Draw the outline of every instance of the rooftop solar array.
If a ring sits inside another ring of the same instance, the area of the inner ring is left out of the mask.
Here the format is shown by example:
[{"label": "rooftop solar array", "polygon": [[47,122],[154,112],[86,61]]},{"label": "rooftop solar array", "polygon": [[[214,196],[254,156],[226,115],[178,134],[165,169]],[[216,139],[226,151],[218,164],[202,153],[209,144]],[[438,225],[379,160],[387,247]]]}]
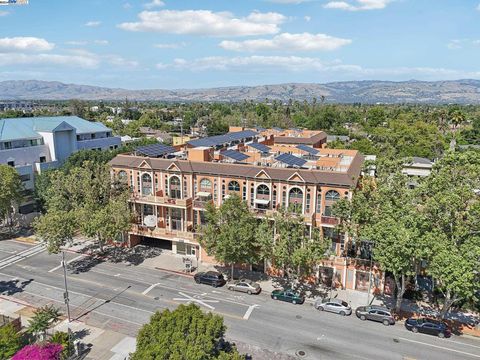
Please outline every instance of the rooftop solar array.
[{"label": "rooftop solar array", "polygon": [[320,152],[318,150],[306,145],[302,144],[298,145],[297,144],[296,148],[307,152],[312,155],[316,155]]},{"label": "rooftop solar array", "polygon": [[275,160],[283,163],[290,166],[295,167],[301,167],[303,166],[308,162],[305,160],[290,154],[284,153],[275,158]]},{"label": "rooftop solar array", "polygon": [[258,133],[252,130],[247,130],[243,131],[229,133],[222,135],[215,136],[189,141],[188,144],[194,147],[213,147],[224,144],[229,143],[233,141],[243,140],[249,138],[251,138],[258,135]]},{"label": "rooftop solar array", "polygon": [[271,149],[267,146],[263,144],[257,143],[251,143],[247,145],[263,153],[267,153],[270,152]]},{"label": "rooftop solar array", "polygon": [[177,150],[173,147],[162,144],[154,144],[150,145],[142,146],[136,148],[134,152],[150,157],[160,157],[169,154],[175,153],[176,151]]},{"label": "rooftop solar array", "polygon": [[249,158],[249,156],[240,152],[233,150],[226,150],[221,152],[221,155],[232,159],[238,161],[242,161],[248,158]]}]

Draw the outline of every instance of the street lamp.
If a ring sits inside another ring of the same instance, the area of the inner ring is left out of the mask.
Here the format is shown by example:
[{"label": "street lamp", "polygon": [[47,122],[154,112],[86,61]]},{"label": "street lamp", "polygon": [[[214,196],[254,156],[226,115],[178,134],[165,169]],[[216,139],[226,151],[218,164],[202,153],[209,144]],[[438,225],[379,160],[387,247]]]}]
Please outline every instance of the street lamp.
[{"label": "street lamp", "polygon": [[64,285],[65,289],[64,296],[64,300],[66,305],[68,321],[70,324],[71,320],[69,302],[69,297],[67,283],[67,275],[65,257],[65,253],[66,252],[62,251],[62,260],[61,264],[63,268],[64,278]]},{"label": "street lamp", "polygon": [[374,245],[374,243],[369,241],[364,243],[368,244],[368,248],[370,260],[369,275],[369,284],[367,300],[367,307],[370,303],[370,296],[372,284],[372,279],[373,273],[372,275],[373,258],[372,249]]}]

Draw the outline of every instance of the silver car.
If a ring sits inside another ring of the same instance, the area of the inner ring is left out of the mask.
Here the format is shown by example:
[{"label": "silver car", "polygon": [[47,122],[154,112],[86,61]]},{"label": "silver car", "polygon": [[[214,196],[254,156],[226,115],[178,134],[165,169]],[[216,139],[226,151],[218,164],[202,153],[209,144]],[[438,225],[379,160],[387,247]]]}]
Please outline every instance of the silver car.
[{"label": "silver car", "polygon": [[260,293],[261,289],[261,288],[259,284],[247,279],[243,279],[227,284],[227,288],[232,291],[237,291],[246,293],[250,295],[252,294],[256,294]]},{"label": "silver car", "polygon": [[333,312],[339,314],[343,316],[352,314],[352,309],[350,305],[346,302],[340,299],[333,298],[321,299],[320,298],[316,300],[314,305],[317,310],[322,311],[326,311]]}]

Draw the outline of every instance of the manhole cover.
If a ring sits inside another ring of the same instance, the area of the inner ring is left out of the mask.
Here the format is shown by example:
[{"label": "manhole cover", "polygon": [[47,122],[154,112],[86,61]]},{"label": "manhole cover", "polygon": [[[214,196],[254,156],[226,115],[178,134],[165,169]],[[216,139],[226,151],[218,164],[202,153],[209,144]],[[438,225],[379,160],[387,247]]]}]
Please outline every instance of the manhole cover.
[{"label": "manhole cover", "polygon": [[395,338],[392,340],[396,343],[399,343],[400,342],[399,339]]},{"label": "manhole cover", "polygon": [[298,319],[301,319],[303,317],[300,315],[296,315],[297,320]]},{"label": "manhole cover", "polygon": [[302,350],[298,350],[296,353],[297,356],[302,358],[306,356],[306,352]]},{"label": "manhole cover", "polygon": [[159,300],[159,297],[154,297],[154,300]]}]

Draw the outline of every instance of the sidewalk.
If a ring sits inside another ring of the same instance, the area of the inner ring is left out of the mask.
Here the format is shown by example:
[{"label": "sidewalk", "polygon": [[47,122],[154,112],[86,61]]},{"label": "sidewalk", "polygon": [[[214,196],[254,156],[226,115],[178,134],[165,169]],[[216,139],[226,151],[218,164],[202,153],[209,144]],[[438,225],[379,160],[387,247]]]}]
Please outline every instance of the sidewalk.
[{"label": "sidewalk", "polygon": [[[73,321],[69,323],[66,319],[57,324],[53,329],[55,331],[62,331],[66,332],[70,329],[75,339],[79,339],[88,353],[85,360],[124,360],[128,358],[129,353],[135,351],[136,343],[136,339],[110,330],[105,330],[91,326],[79,321]],[[21,322],[23,327],[27,327],[29,319],[33,316],[35,307],[11,299],[7,296],[0,296],[0,314],[14,318],[21,317]]]}]

